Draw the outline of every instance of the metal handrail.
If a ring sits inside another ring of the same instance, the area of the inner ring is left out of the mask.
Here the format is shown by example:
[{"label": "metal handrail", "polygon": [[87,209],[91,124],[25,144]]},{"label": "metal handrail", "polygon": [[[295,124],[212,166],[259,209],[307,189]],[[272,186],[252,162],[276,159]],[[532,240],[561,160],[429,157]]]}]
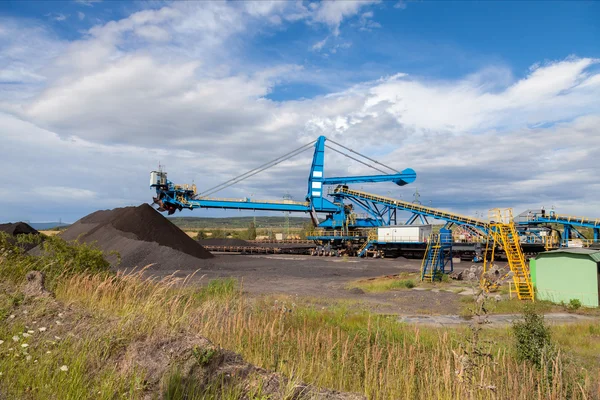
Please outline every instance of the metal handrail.
[{"label": "metal handrail", "polygon": [[368,199],[396,206],[401,206],[408,210],[421,212],[433,216],[451,218],[455,220],[486,228],[488,227],[488,223],[484,221],[454,213],[450,213],[412,203],[383,196],[375,195],[360,191],[348,189],[343,187],[339,187],[335,189],[335,193],[344,193],[352,195],[356,195]]},{"label": "metal handrail", "polygon": [[337,231],[316,231],[307,236],[316,236],[339,237],[368,237],[368,233],[364,232],[356,231],[347,232]]},{"label": "metal handrail", "polygon": [[238,198],[240,199],[232,198],[218,198],[200,197],[196,200],[216,201],[229,202],[238,202],[255,203],[278,204],[294,204],[299,205],[308,206],[311,204],[308,202],[299,202],[291,200],[283,200],[279,201],[269,200],[252,200],[248,198]]}]

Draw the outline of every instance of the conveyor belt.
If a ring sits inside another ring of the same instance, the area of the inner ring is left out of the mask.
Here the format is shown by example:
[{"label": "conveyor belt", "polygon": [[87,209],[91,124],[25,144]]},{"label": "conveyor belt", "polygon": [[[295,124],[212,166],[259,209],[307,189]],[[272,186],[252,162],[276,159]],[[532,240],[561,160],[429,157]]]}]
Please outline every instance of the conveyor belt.
[{"label": "conveyor belt", "polygon": [[335,189],[335,194],[342,194],[359,199],[372,201],[381,204],[398,209],[409,211],[437,219],[440,219],[462,225],[468,225],[488,230],[490,225],[487,222],[474,218],[444,211],[412,203],[355,190],[340,186]]}]

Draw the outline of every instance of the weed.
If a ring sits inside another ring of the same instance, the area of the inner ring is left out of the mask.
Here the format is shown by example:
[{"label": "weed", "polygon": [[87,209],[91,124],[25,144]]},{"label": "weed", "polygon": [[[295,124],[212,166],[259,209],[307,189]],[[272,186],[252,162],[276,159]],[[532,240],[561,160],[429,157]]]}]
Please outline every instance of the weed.
[{"label": "weed", "polygon": [[220,299],[225,298],[232,297],[236,295],[237,280],[228,276],[227,278],[219,278],[209,281],[207,285],[199,290],[195,295],[196,298],[200,300],[215,299]]},{"label": "weed", "polygon": [[218,352],[218,350],[211,348],[201,348],[195,345],[192,349],[192,353],[197,362],[201,366],[205,366],[209,364],[213,358]]},{"label": "weed", "polygon": [[347,288],[359,288],[367,292],[375,293],[379,292],[383,292],[396,289],[413,289],[416,285],[416,281],[411,277],[415,274],[408,274],[404,273],[396,276],[388,276],[356,281],[349,284]]},{"label": "weed", "polygon": [[[48,331],[23,339],[24,325],[30,326],[49,311],[46,303],[19,304],[18,308],[29,307],[31,313],[0,322],[0,373],[0,392],[7,398],[19,398],[26,392],[28,398],[143,398],[144,371],[123,372],[115,362],[131,343],[151,337],[168,338],[176,334],[203,335],[220,347],[239,352],[250,362],[316,386],[361,393],[372,399],[389,399],[468,398],[473,392],[455,378],[455,353],[462,355],[464,337],[469,337],[468,329],[442,329],[406,326],[397,322],[396,318],[353,311],[348,307],[292,306],[293,312],[285,312],[263,299],[248,300],[235,289],[235,280],[218,280],[202,289],[180,284],[183,280],[172,276],[159,280],[145,279],[140,271],[132,275],[83,272],[55,276],[55,301],[81,311],[81,316],[73,317],[72,331],[63,325],[52,325]],[[506,344],[509,330],[492,328],[479,331],[485,345],[469,347],[465,350],[481,349],[483,359],[493,356],[493,362],[482,362],[473,385],[495,384],[495,393],[484,391],[474,393],[476,398],[508,398],[512,399],[549,398],[594,399],[594,380],[598,375],[597,357],[589,357],[589,370],[563,362],[560,354],[553,358],[553,375],[515,357]],[[164,398],[213,399],[236,399],[241,397],[242,386],[224,382],[210,382],[207,387],[199,387],[174,370],[165,376],[161,392]],[[597,354],[597,328],[584,325],[580,327],[557,328],[557,342],[574,347],[581,354]],[[12,273],[9,267],[14,262],[26,268],[28,257],[11,255],[12,259],[0,258],[0,277]],[[209,364],[215,355],[198,349],[196,359]],[[65,329],[63,340],[53,339],[56,329]],[[27,348],[17,347],[11,338],[18,335],[20,344],[30,344]],[[249,398],[263,399],[261,391],[257,390]],[[13,308],[11,297],[6,304]],[[400,282],[406,279],[389,279]]]},{"label": "weed", "polygon": [[553,345],[551,339],[550,330],[545,323],[543,315],[538,313],[532,307],[524,307],[523,320],[513,323],[512,329],[514,334],[517,358],[522,361],[526,361],[530,362],[537,367],[541,367],[545,357],[548,362],[548,357],[553,351]]},{"label": "weed", "polygon": [[581,308],[582,304],[580,300],[578,299],[571,299],[568,304],[566,308],[570,311],[575,311]]}]

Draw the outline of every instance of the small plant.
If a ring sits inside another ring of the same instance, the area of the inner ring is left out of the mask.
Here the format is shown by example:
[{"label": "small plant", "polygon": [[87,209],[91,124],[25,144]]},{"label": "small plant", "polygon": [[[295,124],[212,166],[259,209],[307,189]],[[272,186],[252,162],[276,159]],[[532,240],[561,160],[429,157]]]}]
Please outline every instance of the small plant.
[{"label": "small plant", "polygon": [[407,289],[411,289],[415,287],[415,284],[413,280],[407,280],[403,281],[404,285]]},{"label": "small plant", "polygon": [[578,299],[571,299],[567,305],[566,304],[566,308],[570,311],[575,311],[581,308],[582,304],[580,300]]},{"label": "small plant", "polygon": [[545,323],[543,315],[536,312],[533,308],[528,306],[524,308],[523,320],[514,322],[512,328],[514,335],[517,358],[521,361],[528,361],[537,367],[540,368],[544,362],[548,362],[554,351],[549,327]]},{"label": "small plant", "polygon": [[198,346],[194,346],[192,350],[193,355],[199,365],[204,366],[208,365],[216,354],[217,354],[217,350],[213,348],[199,348]]},{"label": "small plant", "polygon": [[201,300],[212,299],[216,299],[229,298],[233,297],[236,293],[237,281],[233,278],[229,277],[227,278],[218,278],[212,280],[196,294],[196,297]]}]

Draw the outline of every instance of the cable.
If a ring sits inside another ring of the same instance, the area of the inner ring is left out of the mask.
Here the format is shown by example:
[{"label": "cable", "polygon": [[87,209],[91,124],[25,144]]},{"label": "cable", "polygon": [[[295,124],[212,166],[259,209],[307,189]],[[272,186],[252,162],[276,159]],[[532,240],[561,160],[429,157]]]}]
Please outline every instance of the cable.
[{"label": "cable", "polygon": [[371,158],[355,151],[330,139],[328,139],[330,142],[335,144],[351,152],[367,159],[375,163],[391,170],[397,173],[400,173],[397,170],[379,162],[378,161]]},{"label": "cable", "polygon": [[360,160],[355,158],[340,151],[327,145],[324,146],[334,151],[357,162],[358,162],[366,166],[376,170],[386,175],[388,175],[388,172],[384,171],[373,166]]},{"label": "cable", "polygon": [[295,151],[286,154],[286,155],[273,160],[272,161],[245,173],[239,176],[203,192],[195,196],[195,198],[200,198],[208,196],[240,182],[265,170],[272,167],[300,154],[309,149],[313,142],[295,150]]},{"label": "cable", "polygon": [[[298,148],[275,159],[270,161],[240,175],[220,184],[205,190],[197,195],[201,197],[206,196],[209,192],[212,193],[222,189],[217,189],[231,182],[236,181],[241,178],[258,170],[265,167],[269,167],[277,164],[282,161],[286,160],[298,154],[294,154],[299,151],[301,152],[313,145],[317,141],[313,141]],[[247,177],[252,176],[251,174]],[[284,160],[280,160],[284,158]],[[231,185],[225,186],[227,187]]]}]

